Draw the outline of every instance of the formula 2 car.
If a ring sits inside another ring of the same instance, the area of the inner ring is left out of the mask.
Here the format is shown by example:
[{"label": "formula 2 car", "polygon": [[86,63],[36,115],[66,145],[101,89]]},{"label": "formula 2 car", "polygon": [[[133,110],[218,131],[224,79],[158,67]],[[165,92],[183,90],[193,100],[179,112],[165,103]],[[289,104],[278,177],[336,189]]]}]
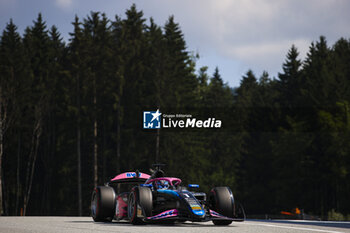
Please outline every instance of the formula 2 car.
[{"label": "formula 2 car", "polygon": [[103,222],[115,220],[127,220],[134,224],[141,224],[153,222],[182,222],[189,221],[196,222],[211,221],[216,225],[228,225],[235,221],[244,221],[245,215],[243,207],[235,201],[232,193],[229,187],[215,187],[207,194],[193,191],[199,185],[189,184],[188,187],[181,186],[181,179],[172,177],[165,177],[164,172],[160,169],[160,165],[156,165],[156,170],[150,175],[136,171],[137,172],[127,172],[117,175],[103,186],[99,186],[94,189],[92,194],[91,209],[91,213],[92,217],[95,222]]}]

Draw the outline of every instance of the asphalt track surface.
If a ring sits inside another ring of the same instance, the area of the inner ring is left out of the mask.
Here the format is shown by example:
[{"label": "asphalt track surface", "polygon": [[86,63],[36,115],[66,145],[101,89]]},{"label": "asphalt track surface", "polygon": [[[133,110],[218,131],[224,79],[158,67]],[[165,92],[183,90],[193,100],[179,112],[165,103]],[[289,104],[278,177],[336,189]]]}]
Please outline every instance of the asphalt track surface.
[{"label": "asphalt track surface", "polygon": [[228,226],[214,226],[211,222],[199,223],[193,223],[189,222],[167,225],[152,224],[139,226],[134,226],[126,222],[98,223],[93,222],[90,217],[0,217],[0,233],[22,233],[26,232],[35,233],[74,233],[97,232],[107,232],[130,233],[142,232],[143,233],[161,233],[165,232],[194,233],[199,232],[203,233],[208,232],[217,232],[224,233],[228,232],[251,233],[282,233],[325,232],[331,233],[350,232],[350,222],[334,222],[312,221],[300,221],[286,220],[282,221],[274,220],[248,220],[244,222],[235,222]]}]

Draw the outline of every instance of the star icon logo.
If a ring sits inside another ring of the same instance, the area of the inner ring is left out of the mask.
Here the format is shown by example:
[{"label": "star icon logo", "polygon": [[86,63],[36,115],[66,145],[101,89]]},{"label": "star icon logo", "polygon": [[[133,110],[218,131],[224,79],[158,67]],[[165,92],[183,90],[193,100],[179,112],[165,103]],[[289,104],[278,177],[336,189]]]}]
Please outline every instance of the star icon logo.
[{"label": "star icon logo", "polygon": [[143,114],[143,128],[146,129],[157,129],[161,128],[161,119],[162,112],[161,114],[158,108],[157,111],[144,111]]},{"label": "star icon logo", "polygon": [[151,120],[151,122],[153,122],[156,118],[158,122],[159,120],[159,116],[162,114],[158,111],[160,110],[158,108],[157,111],[155,113],[151,113],[151,114],[153,117]]}]

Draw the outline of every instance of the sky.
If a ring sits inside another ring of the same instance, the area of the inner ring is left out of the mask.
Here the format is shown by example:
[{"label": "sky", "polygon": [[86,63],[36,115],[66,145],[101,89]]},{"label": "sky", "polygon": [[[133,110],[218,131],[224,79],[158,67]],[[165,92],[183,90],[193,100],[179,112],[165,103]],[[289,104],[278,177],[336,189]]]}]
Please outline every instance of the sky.
[{"label": "sky", "polygon": [[22,34],[27,26],[32,26],[40,11],[49,28],[56,24],[65,41],[69,41],[69,32],[74,31],[71,23],[76,15],[83,19],[92,11],[105,12],[108,18],[113,20],[116,14],[125,19],[125,12],[134,2],[138,10],[142,10],[146,19],[153,17],[157,24],[163,26],[170,15],[174,15],[175,20],[181,27],[189,51],[199,55],[197,62],[197,69],[203,66],[209,66],[208,72],[211,76],[217,66],[223,80],[233,87],[238,86],[243,75],[251,68],[258,78],[264,70],[270,74],[270,78],[277,77],[278,72],[282,72],[282,64],[290,47],[294,44],[300,52],[300,58],[304,59],[312,42],[318,40],[321,35],[325,36],[330,47],[341,37],[350,39],[350,0],[344,0],[136,0],[132,1],[126,0],[0,0],[0,27],[1,33],[11,18],[18,27],[18,31]]}]

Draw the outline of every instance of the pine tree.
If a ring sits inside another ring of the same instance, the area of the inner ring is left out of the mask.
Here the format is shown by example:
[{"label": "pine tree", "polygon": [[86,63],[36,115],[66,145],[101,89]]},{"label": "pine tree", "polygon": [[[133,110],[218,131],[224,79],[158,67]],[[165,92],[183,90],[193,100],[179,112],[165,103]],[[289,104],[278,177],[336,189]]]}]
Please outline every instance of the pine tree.
[{"label": "pine tree", "polygon": [[297,49],[293,44],[292,46],[288,52],[285,62],[282,67],[284,73],[279,73],[278,75],[280,84],[283,92],[287,92],[287,94],[294,94],[292,93],[284,88],[288,87],[294,87],[296,82],[298,81],[298,78],[300,74],[301,62],[298,58],[299,54],[298,50]]},{"label": "pine tree", "polygon": [[27,208],[29,200],[30,200],[36,163],[39,151],[38,152],[43,129],[43,122],[46,115],[49,104],[49,101],[51,97],[47,88],[50,82],[49,77],[49,39],[46,24],[43,20],[41,14],[39,14],[37,19],[34,23],[33,27],[27,29],[24,38],[24,42],[26,53],[30,61],[30,66],[33,76],[31,83],[32,86],[29,103],[33,104],[32,107],[35,111],[32,113],[32,118],[34,122],[34,126],[32,130],[32,142],[29,150],[29,154],[27,162],[26,179],[25,186],[23,214],[26,215]]},{"label": "pine tree", "polygon": [[257,79],[254,74],[251,70],[248,70],[245,76],[243,76],[239,87],[236,91],[237,95],[236,96],[236,102],[237,106],[239,109],[238,110],[241,116],[241,121],[243,124],[245,129],[249,130],[251,129],[255,129],[251,126],[247,126],[249,125],[249,115],[252,110],[253,105],[254,107],[254,100],[256,91],[257,93],[258,84]]},{"label": "pine tree", "polygon": [[345,39],[341,38],[334,44],[331,55],[332,72],[333,72],[335,77],[336,87],[333,93],[333,95],[335,95],[337,99],[345,99],[349,101],[350,101],[350,92],[348,91],[350,87],[350,82],[349,84],[348,78],[350,74],[350,66],[348,65],[350,62],[350,41]]},{"label": "pine tree", "polygon": [[170,96],[168,92],[167,101],[167,106],[171,106],[175,107],[180,108],[184,106],[190,106],[194,104],[194,92],[198,83],[197,82],[193,67],[193,61],[189,55],[186,49],[186,45],[183,34],[178,24],[174,22],[174,18],[175,17],[171,16],[166,23],[164,28],[166,47],[166,89],[170,90],[171,88],[172,92]]},{"label": "pine tree", "polygon": [[[4,151],[4,141],[6,133],[10,127],[14,127],[15,122],[20,117],[20,106],[23,100],[22,85],[24,84],[23,80],[26,74],[27,69],[23,55],[23,46],[21,38],[17,31],[17,27],[11,19],[3,33],[1,37],[0,48],[0,123],[0,215],[4,214],[7,207],[6,198],[2,195],[7,193],[2,189],[5,187],[3,173],[4,175],[3,166],[3,162],[7,157]],[[19,188],[17,189],[16,199],[18,197]],[[14,173],[12,177],[16,177]],[[16,171],[19,171],[18,166]],[[10,185],[11,181],[7,184]],[[10,190],[9,185],[8,188]]]},{"label": "pine tree", "polygon": [[41,146],[40,155],[42,166],[42,173],[38,174],[45,174],[44,178],[42,181],[43,189],[40,193],[41,197],[41,214],[47,214],[51,213],[51,207],[52,209],[51,200],[52,190],[53,186],[51,181],[54,176],[54,170],[56,157],[57,127],[57,120],[62,109],[59,106],[62,100],[62,93],[63,89],[61,80],[63,71],[63,60],[65,44],[63,42],[60,34],[55,26],[52,26],[48,33],[49,38],[48,47],[48,60],[47,75],[45,78],[45,89],[47,101],[47,107],[43,123],[43,128]]},{"label": "pine tree", "polygon": [[301,75],[300,71],[301,65],[301,61],[298,59],[299,53],[293,44],[291,48],[288,52],[287,57],[283,66],[283,73],[278,74],[279,79],[278,84],[278,90],[281,94],[281,101],[287,108],[296,107],[298,104],[298,99],[300,99],[300,91]]},{"label": "pine tree", "polygon": [[330,106],[335,103],[334,100],[335,96],[332,95],[333,89],[335,86],[335,80],[330,68],[331,62],[330,50],[328,47],[325,37],[320,36],[320,41],[316,42],[316,44],[312,43],[303,68],[303,77],[305,84],[302,93],[305,98],[306,103],[309,105],[313,105],[318,107],[325,106]]},{"label": "pine tree", "polygon": [[233,101],[231,92],[227,84],[224,83],[219,72],[219,70],[217,66],[216,68],[208,86],[206,93],[205,104],[207,108],[220,108],[231,107]]},{"label": "pine tree", "polygon": [[[165,70],[165,43],[163,34],[162,29],[155,23],[152,17],[150,20],[150,25],[147,29],[146,33],[146,37],[148,42],[147,53],[147,58],[145,63],[146,71],[145,77],[144,79],[146,88],[144,94],[144,106],[153,106],[161,111],[164,104],[164,100],[166,97],[167,90],[165,88],[165,82],[164,78]],[[160,158],[160,134],[161,130],[157,129],[155,144],[155,156],[150,155],[149,157],[148,164],[150,165],[155,162],[157,163]],[[149,137],[149,144],[152,144],[153,138]]]},{"label": "pine tree", "polygon": [[[110,109],[112,104],[109,96],[104,94],[108,94],[112,91],[107,84],[108,80],[112,78],[112,60],[111,62],[112,54],[112,50],[111,46],[112,40],[109,21],[103,13],[102,15],[98,12],[91,12],[90,16],[84,20],[84,27],[83,32],[87,45],[90,45],[90,49],[87,51],[89,59],[88,61],[89,72],[87,73],[87,77],[90,81],[92,85],[87,87],[92,94],[92,105],[93,137],[94,177],[94,185],[97,186],[102,172],[102,176],[105,176],[106,172],[105,166],[106,156],[104,149],[106,138],[104,129],[109,128],[107,119],[103,119],[107,115],[106,112]],[[99,169],[102,160],[102,169]]]},{"label": "pine tree", "polygon": [[198,86],[196,90],[197,104],[198,107],[205,107],[205,96],[208,86],[209,76],[207,73],[208,68],[209,67],[205,66],[199,69],[197,77],[198,82]]},{"label": "pine tree", "polygon": [[77,164],[77,178],[78,198],[78,215],[81,216],[82,214],[82,184],[81,169],[82,165],[81,158],[81,110],[82,106],[81,101],[82,92],[81,94],[82,85],[82,81],[81,81],[84,77],[84,71],[87,65],[85,62],[86,58],[84,52],[85,47],[83,33],[81,28],[81,24],[78,17],[76,15],[73,24],[74,28],[74,32],[70,34],[72,38],[70,39],[69,52],[68,58],[71,64],[70,71],[71,76],[72,74],[73,89],[72,93],[75,93],[76,99],[69,101],[74,106],[77,124],[76,122],[76,142]]},{"label": "pine tree", "polygon": [[257,79],[254,74],[252,70],[248,70],[245,76],[243,76],[241,80],[240,85],[237,91],[238,97],[241,96],[243,97],[247,92],[252,91],[257,87]]},{"label": "pine tree", "polygon": [[[124,79],[123,94],[121,98],[121,104],[123,107],[123,112],[122,119],[121,130],[121,134],[123,135],[121,147],[121,155],[122,159],[120,162],[122,170],[129,169],[134,169],[134,167],[141,167],[141,164],[148,162],[144,155],[146,154],[144,144],[136,144],[137,141],[142,141],[142,137],[141,128],[138,116],[140,116],[144,110],[142,106],[144,97],[143,96],[145,88],[144,77],[146,68],[144,58],[146,54],[146,43],[145,28],[146,30],[145,20],[143,17],[143,12],[137,10],[135,5],[132,5],[131,8],[126,11],[126,19],[122,20],[121,45],[121,54],[123,54],[123,75]],[[132,160],[136,162],[136,164],[132,164]]]},{"label": "pine tree", "polygon": [[113,84],[112,88],[113,104],[113,110],[116,111],[116,128],[115,133],[112,133],[116,146],[116,155],[115,164],[116,172],[120,174],[121,143],[121,131],[122,117],[123,107],[121,103],[121,99],[123,94],[124,84],[124,57],[122,53],[122,34],[123,22],[117,15],[115,20],[112,24],[112,28],[111,30],[113,55],[112,59],[112,67],[114,67],[113,76]]}]

